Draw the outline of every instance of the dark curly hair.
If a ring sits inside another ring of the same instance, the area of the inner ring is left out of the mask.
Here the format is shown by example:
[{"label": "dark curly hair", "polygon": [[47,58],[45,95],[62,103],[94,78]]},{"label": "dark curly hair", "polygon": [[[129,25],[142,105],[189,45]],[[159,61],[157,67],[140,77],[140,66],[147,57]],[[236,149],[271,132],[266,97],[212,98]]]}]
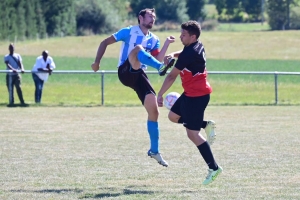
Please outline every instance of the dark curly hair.
[{"label": "dark curly hair", "polygon": [[198,39],[200,36],[201,32],[201,28],[200,24],[196,21],[191,20],[181,24],[181,29],[186,30],[189,34],[190,35],[196,35],[196,39]]}]

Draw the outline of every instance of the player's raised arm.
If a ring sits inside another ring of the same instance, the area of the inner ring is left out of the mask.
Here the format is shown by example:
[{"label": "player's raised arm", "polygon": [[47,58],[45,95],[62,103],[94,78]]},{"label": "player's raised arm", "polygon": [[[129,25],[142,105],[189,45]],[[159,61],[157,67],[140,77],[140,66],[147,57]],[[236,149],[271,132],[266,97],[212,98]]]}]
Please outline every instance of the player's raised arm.
[{"label": "player's raised arm", "polygon": [[175,38],[174,36],[171,36],[167,37],[167,38],[164,44],[159,53],[156,57],[156,59],[160,61],[161,63],[163,60],[165,55],[168,48],[170,44],[171,43],[175,42]]},{"label": "player's raised arm", "polygon": [[116,39],[111,34],[111,36],[103,40],[100,44],[97,51],[96,57],[94,62],[91,66],[91,67],[95,73],[97,71],[100,69],[100,62],[106,50],[107,46],[116,42]]}]

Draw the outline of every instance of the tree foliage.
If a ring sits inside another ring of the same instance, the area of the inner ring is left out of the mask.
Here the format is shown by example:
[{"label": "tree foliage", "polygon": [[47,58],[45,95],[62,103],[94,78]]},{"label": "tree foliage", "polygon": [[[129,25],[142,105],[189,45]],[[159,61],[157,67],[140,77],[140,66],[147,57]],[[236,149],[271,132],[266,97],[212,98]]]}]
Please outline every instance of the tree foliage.
[{"label": "tree foliage", "polygon": [[186,1],[180,0],[154,0],[150,1],[144,0],[131,0],[130,2],[130,6],[132,9],[132,13],[136,16],[137,16],[140,10],[147,8],[155,8],[157,17],[157,21],[160,22],[168,21],[181,22],[188,20],[188,15],[186,14],[187,10],[186,5]]},{"label": "tree foliage", "polygon": [[[76,11],[77,33],[78,35],[95,34],[100,34],[105,33],[116,30],[125,19],[128,16],[124,14],[124,9],[125,11],[127,5],[125,0],[112,0],[108,1],[96,0],[77,0],[76,5]],[[119,10],[123,9],[123,11]]]},{"label": "tree foliage", "polygon": [[[268,8],[267,12],[269,17],[269,24],[272,30],[283,30],[293,28],[297,29],[298,26],[296,25],[300,20],[300,14],[295,11],[298,9],[293,9],[294,8],[299,5],[299,0],[269,0],[268,3]],[[292,10],[291,14],[290,11],[291,7],[292,9]]]},{"label": "tree foliage", "polygon": [[46,22],[46,29],[48,34],[52,36],[56,36],[73,35],[76,31],[76,27],[75,16],[76,18],[75,10],[75,6],[73,0],[66,0],[62,1],[52,0],[40,0],[41,2]]},{"label": "tree foliage", "polygon": [[206,1],[204,0],[187,0],[187,13],[189,17],[189,19],[194,20],[200,21],[199,20],[201,19],[202,22],[206,17],[206,13],[204,12],[204,8]]},{"label": "tree foliage", "polygon": [[171,21],[177,23],[181,23],[190,19],[192,20],[203,21],[206,17],[204,10],[205,3],[214,3],[218,14],[219,21],[234,22],[254,22],[262,20],[262,2],[264,3],[269,25],[273,30],[290,29],[299,29],[300,25],[300,10],[299,6],[300,0],[150,0],[59,0],[0,0],[0,40],[19,40],[39,38],[44,38],[48,36],[63,36],[74,35],[99,34],[106,33],[117,30],[124,25],[128,25],[128,19],[132,19],[133,14],[135,18],[139,11],[145,8],[156,8],[157,22],[160,23],[167,21]]},{"label": "tree foliage", "polygon": [[287,22],[287,5],[285,0],[269,0],[268,3],[268,7],[269,23],[270,27],[274,30],[280,30],[285,29],[285,26]]},{"label": "tree foliage", "polygon": [[261,0],[214,0],[216,7],[220,20],[227,21],[234,21],[238,22],[247,21],[256,21],[260,20],[261,16]]}]

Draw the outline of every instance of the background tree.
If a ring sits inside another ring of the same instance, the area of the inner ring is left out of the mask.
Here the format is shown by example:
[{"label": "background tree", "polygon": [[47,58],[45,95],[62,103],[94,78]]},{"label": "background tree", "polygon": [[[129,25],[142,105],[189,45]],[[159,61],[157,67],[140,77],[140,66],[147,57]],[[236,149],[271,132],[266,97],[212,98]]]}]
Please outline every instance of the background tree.
[{"label": "background tree", "polygon": [[72,35],[76,33],[76,15],[74,11],[75,7],[74,8],[75,4],[73,0],[66,0],[62,1],[54,0],[40,0],[44,15],[46,26],[47,33],[51,36],[57,36]]},{"label": "background tree", "polygon": [[24,40],[26,35],[26,30],[27,25],[25,20],[26,20],[25,16],[26,14],[25,5],[25,1],[20,1],[14,6],[16,6],[16,10],[18,14],[17,17],[17,22],[16,20],[17,26],[17,34],[16,34],[18,39]]},{"label": "background tree", "polygon": [[[76,12],[77,34],[80,35],[98,34],[107,33],[112,31],[117,30],[127,17],[127,13],[125,16],[124,10],[127,10],[126,6],[128,6],[124,0],[112,0],[108,1],[96,0],[77,0],[76,5]],[[122,15],[117,14],[121,8],[122,10],[123,8]],[[115,2],[117,4],[111,4]]]},{"label": "background tree", "polygon": [[284,30],[287,22],[287,1],[283,0],[269,0],[268,3],[268,7],[267,11],[269,18],[269,24],[272,30]]},{"label": "background tree", "polygon": [[299,2],[295,4],[296,5],[292,7],[290,13],[290,24],[289,28],[291,29],[295,29],[299,30],[300,28],[300,9]]},{"label": "background tree", "polygon": [[127,0],[108,0],[110,5],[111,5],[116,12],[118,14],[122,21],[126,20],[126,18],[127,20],[129,15],[128,14],[130,10],[130,2]]},{"label": "background tree", "polygon": [[206,1],[204,0],[187,0],[186,6],[187,8],[187,14],[189,17],[189,19],[193,20],[202,21],[206,18],[206,13],[204,12],[204,8]]},{"label": "background tree", "polygon": [[45,38],[47,34],[46,29],[45,19],[44,16],[43,11],[41,7],[41,3],[40,0],[36,0],[38,1],[35,1],[35,6],[36,20],[37,30],[38,38]]},{"label": "background tree", "polygon": [[101,27],[103,27],[105,23],[105,19],[106,17],[105,15],[95,0],[89,0],[85,2],[81,2],[76,6],[77,12],[76,20],[77,24],[77,34],[81,35],[92,34],[92,33],[97,34],[101,33]]},{"label": "background tree", "polygon": [[259,21],[261,18],[262,0],[243,0],[242,2],[242,6],[244,10],[249,16],[249,21]]},{"label": "background tree", "polygon": [[15,15],[16,11],[15,6],[16,1],[12,0],[2,0],[0,3],[0,8],[1,10],[0,15],[1,19],[0,26],[0,35],[1,39],[10,39],[10,40],[14,38],[16,34],[17,30],[16,25],[16,19],[17,19]]},{"label": "background tree", "polygon": [[160,23],[167,21],[179,22],[180,23],[189,19],[188,15],[186,14],[187,10],[186,5],[186,1],[180,0],[163,0],[165,1],[157,0],[151,0],[153,1],[145,0],[131,0],[130,2],[130,6],[132,9],[132,13],[136,16],[138,15],[139,11],[145,8],[155,8],[157,17],[157,22]]},{"label": "background tree", "polygon": [[221,15],[224,9],[225,11],[226,7],[226,0],[214,0],[214,3],[216,7],[216,9],[218,13],[218,15]]},{"label": "background tree", "polygon": [[25,7],[25,11],[26,29],[26,34],[25,32],[26,37],[31,39],[36,37],[37,32],[37,28],[36,15],[34,6],[33,1],[35,0],[26,0]]},{"label": "background tree", "polygon": [[214,0],[215,4],[217,12],[218,12],[220,22],[221,21],[239,22],[248,21],[258,21],[261,17],[261,0]]}]

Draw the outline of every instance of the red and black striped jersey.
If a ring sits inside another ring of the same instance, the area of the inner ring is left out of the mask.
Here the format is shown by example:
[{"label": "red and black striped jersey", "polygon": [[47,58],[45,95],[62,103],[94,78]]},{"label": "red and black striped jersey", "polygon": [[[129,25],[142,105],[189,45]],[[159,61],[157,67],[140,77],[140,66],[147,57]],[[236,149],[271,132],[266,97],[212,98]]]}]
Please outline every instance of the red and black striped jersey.
[{"label": "red and black striped jersey", "polygon": [[180,75],[185,95],[191,97],[203,96],[212,93],[212,88],[207,80],[206,62],[205,51],[203,44],[199,40],[198,42],[193,43],[188,46],[184,47],[183,51],[179,55],[175,67],[181,71]]}]

